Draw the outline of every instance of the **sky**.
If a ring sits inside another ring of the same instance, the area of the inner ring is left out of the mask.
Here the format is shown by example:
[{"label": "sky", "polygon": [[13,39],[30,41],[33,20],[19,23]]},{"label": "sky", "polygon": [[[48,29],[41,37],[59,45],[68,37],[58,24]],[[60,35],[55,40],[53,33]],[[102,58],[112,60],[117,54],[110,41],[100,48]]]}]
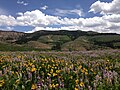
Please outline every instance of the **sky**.
[{"label": "sky", "polygon": [[30,33],[41,30],[49,30],[53,31],[58,30],[76,30],[89,31],[93,31],[103,33],[119,33],[120,35],[120,0],[0,0],[0,30],[15,31]]}]

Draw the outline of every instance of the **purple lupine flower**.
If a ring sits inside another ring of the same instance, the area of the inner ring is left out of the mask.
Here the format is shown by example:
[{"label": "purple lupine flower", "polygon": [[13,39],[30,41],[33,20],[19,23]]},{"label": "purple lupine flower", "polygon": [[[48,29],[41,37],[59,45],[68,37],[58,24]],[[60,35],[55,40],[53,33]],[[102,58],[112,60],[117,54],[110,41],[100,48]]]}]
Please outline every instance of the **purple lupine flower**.
[{"label": "purple lupine flower", "polygon": [[106,78],[107,76],[107,71],[105,70],[103,70],[103,77]]},{"label": "purple lupine flower", "polygon": [[31,79],[32,77],[32,73],[30,72],[28,72],[28,79]]},{"label": "purple lupine flower", "polygon": [[39,80],[37,84],[38,88],[41,88],[43,85],[44,84],[40,81]]},{"label": "purple lupine flower", "polygon": [[4,68],[3,71],[4,74],[7,74],[7,68]]},{"label": "purple lupine flower", "polygon": [[40,76],[37,76],[37,79],[40,80],[41,79]]},{"label": "purple lupine flower", "polygon": [[62,81],[61,86],[63,89],[64,87],[64,83]]}]

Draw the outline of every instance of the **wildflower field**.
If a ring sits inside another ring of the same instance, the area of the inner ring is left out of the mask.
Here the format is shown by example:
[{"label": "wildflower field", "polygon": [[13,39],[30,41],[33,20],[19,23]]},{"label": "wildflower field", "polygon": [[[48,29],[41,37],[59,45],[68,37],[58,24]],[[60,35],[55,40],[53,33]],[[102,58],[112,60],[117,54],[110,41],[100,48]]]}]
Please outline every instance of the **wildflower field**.
[{"label": "wildflower field", "polygon": [[101,51],[94,51],[74,52],[24,52],[0,52],[0,90],[119,90],[120,88],[120,51],[118,50],[105,50]]}]

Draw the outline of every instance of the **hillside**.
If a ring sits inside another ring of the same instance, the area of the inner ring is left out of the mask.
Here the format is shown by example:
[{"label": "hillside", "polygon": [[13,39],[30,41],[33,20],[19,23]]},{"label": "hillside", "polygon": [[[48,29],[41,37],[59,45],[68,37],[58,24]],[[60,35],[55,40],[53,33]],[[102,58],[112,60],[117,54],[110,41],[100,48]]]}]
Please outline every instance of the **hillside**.
[{"label": "hillside", "polygon": [[11,31],[0,31],[0,50],[4,51],[8,50],[17,51],[21,50],[25,51],[34,50],[55,50],[72,51],[90,50],[103,49],[120,49],[120,36],[119,34],[111,33],[100,33],[89,31],[87,32],[78,30],[76,31],[69,31],[65,30],[55,31],[46,31],[43,30],[32,33],[26,33]]},{"label": "hillside", "polygon": [[26,34],[21,32],[11,31],[2,31],[1,29],[0,34],[0,41],[11,43],[13,43],[18,40],[22,38],[21,37],[25,36]]}]

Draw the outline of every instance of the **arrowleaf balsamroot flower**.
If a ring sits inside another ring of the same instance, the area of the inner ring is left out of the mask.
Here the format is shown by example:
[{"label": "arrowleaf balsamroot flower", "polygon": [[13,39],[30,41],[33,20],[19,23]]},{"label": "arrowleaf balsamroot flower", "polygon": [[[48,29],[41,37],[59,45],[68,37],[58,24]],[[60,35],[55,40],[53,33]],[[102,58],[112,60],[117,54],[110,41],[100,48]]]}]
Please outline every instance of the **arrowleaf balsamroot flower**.
[{"label": "arrowleaf balsamroot flower", "polygon": [[37,88],[36,84],[32,84],[31,90],[36,90]]},{"label": "arrowleaf balsamroot flower", "polygon": [[31,72],[35,72],[36,70],[36,68],[34,66],[31,70]]},{"label": "arrowleaf balsamroot flower", "polygon": [[0,87],[2,87],[4,85],[5,81],[4,80],[0,80]]},{"label": "arrowleaf balsamroot flower", "polygon": [[80,86],[83,87],[84,85],[84,83],[82,82],[80,82]]}]

